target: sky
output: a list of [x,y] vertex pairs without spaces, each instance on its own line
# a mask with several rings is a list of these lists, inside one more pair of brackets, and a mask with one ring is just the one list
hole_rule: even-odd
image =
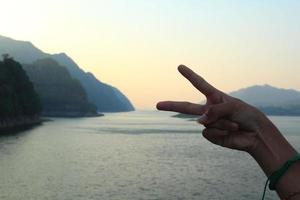
[[300,90],[300,1],[296,0],[189,0],[54,0],[0,0],[1,9],[0,16],[1,20],[0,35],[20,40],[30,41],[37,47],[47,53],[54,53],[65,52],[77,62],[83,70],[92,72],[98,79],[117,87],[129,98],[137,109],[154,109],[157,101],[164,100],[176,100],[196,102],[202,101],[204,97],[177,73],[177,65],[185,64],[201,75],[210,83],[221,90],[228,92],[258,84],[268,84],[282,88],[291,88]]

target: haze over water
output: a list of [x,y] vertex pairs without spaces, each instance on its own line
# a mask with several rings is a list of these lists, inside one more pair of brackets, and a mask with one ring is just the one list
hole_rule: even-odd
[[253,85],[266,83],[281,88],[292,88],[300,90],[299,68],[300,56],[300,19],[300,1],[295,0],[273,1],[263,1],[259,0],[245,1],[233,0],[229,1],[169,0],[132,0],[128,1],[120,0],[90,0],[86,1],[78,0],[10,0],[1,2],[3,9],[0,13],[1,19],[10,19],[3,20],[0,29],[0,35],[11,37],[15,39],[29,41],[44,51],[50,53],[64,52],[75,60],[83,70],[92,72],[101,81],[111,84],[122,90],[138,109],[153,109],[157,101],[168,99],[174,99],[198,102],[204,98],[196,95],[195,90],[177,73],[176,68],[179,64],[184,64],[192,68],[219,89],[228,92]]
[[[108,114],[100,118],[56,119],[41,126],[18,134],[0,137],[0,199],[10,200],[27,199],[45,200],[50,199],[68,200],[107,199],[146,199],[160,200],[171,199],[185,200],[196,199],[217,199],[246,200],[259,199],[266,179],[261,170],[252,158],[245,153],[225,149],[212,145],[201,136],[201,126],[192,121],[170,117],[171,113],[137,111],[129,113]],[[273,117],[271,118],[293,145],[300,151],[300,117]],[[275,194],[268,193],[266,199],[278,199]]]

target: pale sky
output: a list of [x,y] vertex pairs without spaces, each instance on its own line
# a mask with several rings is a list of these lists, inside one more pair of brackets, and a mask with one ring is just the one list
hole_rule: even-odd
[[11,37],[15,39],[30,41],[37,47],[48,53],[54,53],[65,52],[70,56],[81,66],[83,70],[91,72],[102,81],[114,85],[127,95],[137,109],[153,109],[158,100],[185,100],[195,102],[201,101],[203,97],[194,89],[178,74],[176,69],[179,64],[185,64],[193,69],[218,88],[226,92],[257,84],[268,84],[283,88],[292,88],[300,90],[300,0],[275,0],[271,1],[263,0],[158,0],[63,0],[0,0],[1,10],[0,14],[1,20],[0,35]]

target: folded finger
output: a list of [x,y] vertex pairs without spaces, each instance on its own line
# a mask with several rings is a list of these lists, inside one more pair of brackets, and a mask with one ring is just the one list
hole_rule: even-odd
[[236,123],[229,120],[223,119],[219,119],[221,120],[217,120],[217,121],[210,124],[205,124],[205,127],[208,128],[214,128],[222,130],[233,131],[237,131],[239,129],[239,125]]
[[205,138],[209,141],[213,143],[214,144],[222,146],[224,145],[224,142],[225,138],[228,134],[228,132],[223,130],[213,129],[215,128],[210,129],[206,128],[207,129],[204,129],[202,133],[204,137]]
[[223,118],[229,117],[236,113],[239,110],[238,105],[239,107],[238,103],[233,101],[234,102],[228,102],[214,105],[210,106],[204,114],[198,120],[199,123],[204,124],[208,124],[213,123]]

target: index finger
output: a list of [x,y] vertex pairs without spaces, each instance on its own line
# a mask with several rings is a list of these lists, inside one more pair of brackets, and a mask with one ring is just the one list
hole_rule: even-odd
[[187,67],[183,65],[181,65],[178,67],[178,71],[187,79],[193,84],[195,88],[196,88],[207,97],[219,91],[211,85],[200,76]]
[[196,104],[188,102],[164,101],[163,102],[159,102],[157,105],[157,109],[160,110],[177,112],[185,114],[196,115],[201,115],[207,110],[207,106],[203,105]]

